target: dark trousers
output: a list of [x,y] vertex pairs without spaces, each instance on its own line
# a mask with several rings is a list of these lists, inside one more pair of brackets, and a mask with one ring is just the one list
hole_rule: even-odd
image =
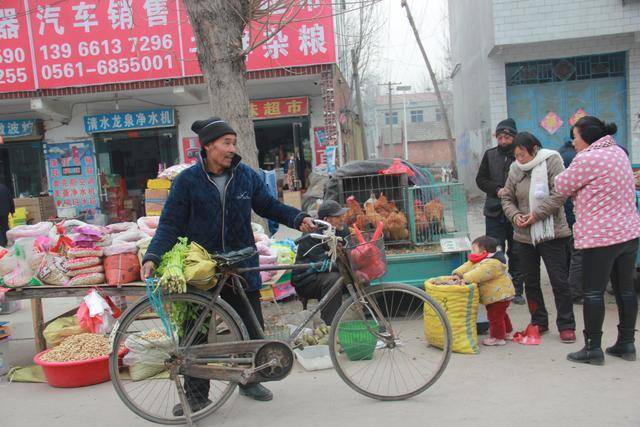
[[572,297],[574,300],[583,298],[582,273],[582,251],[575,248],[573,237],[569,241],[569,251],[570,255],[569,260],[569,267],[568,280],[570,285]]
[[[250,313],[239,295],[230,286],[225,286],[221,293],[222,299],[228,303],[237,313],[242,320],[248,332],[251,339],[257,339],[261,338],[258,330],[254,327],[253,323],[250,319]],[[208,398],[210,387],[210,379],[205,379],[185,376],[185,387],[188,400],[192,402],[204,401]],[[251,292],[247,291],[246,294],[252,309],[256,316],[262,328],[264,328],[264,323],[261,306],[260,295],[259,289]],[[193,344],[201,344],[207,342],[207,334],[200,333],[197,334]]]
[[498,339],[505,339],[507,333],[511,333],[513,329],[507,310],[510,304],[510,301],[500,301],[486,305],[486,307],[489,323],[490,337]]
[[8,222],[8,216],[0,216],[0,246],[5,247],[7,246],[7,239],[6,234],[9,229]]
[[570,329],[575,329],[575,323],[571,291],[568,281],[568,250],[569,238],[560,238],[541,243],[535,246],[533,245],[516,242],[519,258],[522,264],[527,302],[531,316],[531,324],[548,327],[549,320],[544,301],[540,280],[540,258],[544,261],[551,282],[557,313],[556,323],[559,331]]
[[[340,277],[340,273],[336,272],[326,272],[317,274],[316,281],[296,288],[296,292],[300,297],[317,299],[319,300],[325,296]],[[338,292],[321,310],[321,317],[325,324],[330,325],[342,303],[342,292]]]
[[512,279],[516,291],[516,295],[522,295],[523,291],[523,278],[520,266],[519,257],[517,253],[517,249],[514,245],[513,236],[513,229],[512,225],[502,213],[499,217],[485,217],[486,235],[492,237],[497,240],[499,244],[506,253],[508,258],[508,269]]
[[637,252],[639,244],[638,238],[630,241],[612,246],[582,250],[583,260],[584,317],[585,331],[593,345],[600,346],[605,309],[604,304],[604,294],[609,278],[611,280],[618,309],[619,319],[619,328],[623,330],[634,330],[638,312],[638,303],[633,282]]

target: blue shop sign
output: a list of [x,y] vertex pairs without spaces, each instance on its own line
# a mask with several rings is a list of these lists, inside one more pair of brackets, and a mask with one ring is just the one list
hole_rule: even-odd
[[88,134],[127,130],[144,129],[170,127],[175,125],[174,109],[158,109],[135,112],[123,112],[85,116],[84,121],[85,132]]
[[0,121],[0,136],[9,138],[29,136],[34,134],[35,126],[35,119],[15,119],[13,120],[6,120]]

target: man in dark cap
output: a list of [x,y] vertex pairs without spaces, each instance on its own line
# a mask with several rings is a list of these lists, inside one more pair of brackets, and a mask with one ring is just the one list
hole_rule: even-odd
[[[300,297],[307,299],[322,299],[340,277],[337,266],[333,265],[330,272],[327,264],[327,270],[312,268],[305,270],[293,270],[292,275],[292,284]],[[330,248],[325,244],[318,245],[318,241],[305,234],[298,241],[298,248],[296,258],[296,263],[320,263],[327,259],[327,252]],[[336,235],[343,237],[348,236],[349,232],[343,220],[344,215],[348,210],[335,201],[329,200],[322,203],[318,211],[318,217],[336,227]],[[321,318],[327,325],[331,325],[332,321],[342,302],[342,294],[338,293],[321,309]]]
[[515,160],[513,142],[518,130],[514,119],[508,118],[499,123],[495,131],[495,136],[499,146],[487,150],[482,159],[476,179],[477,186],[486,194],[484,210],[486,229],[486,234],[498,240],[502,248],[506,250],[508,256],[509,272],[511,274],[516,291],[516,295],[513,300],[514,304],[524,304],[525,300],[523,296],[523,281],[519,269],[517,256],[513,247],[513,230],[512,225],[504,214],[498,192],[504,187],[511,165]]
[[[141,275],[145,279],[150,276],[164,254],[171,249],[179,237],[185,237],[199,244],[211,253],[225,253],[255,246],[251,221],[252,210],[261,216],[305,232],[314,230],[312,219],[297,209],[285,205],[272,197],[258,173],[241,162],[241,158],[236,152],[236,133],[224,120],[215,117],[194,122],[190,128],[198,134],[202,148],[200,161],[180,174],[174,181],[168,198],[163,209],[156,233],[143,260]],[[185,384],[187,398],[194,413],[206,408],[211,402],[209,398],[210,380],[186,377]],[[226,287],[222,292],[222,298],[232,306],[243,320],[252,339],[259,339],[259,332],[254,328],[240,296],[234,293],[233,289]],[[247,294],[253,310],[261,324],[263,323],[260,301],[261,280],[258,272],[242,274],[248,285]],[[261,401],[272,400],[272,393],[259,383],[240,386],[240,393]],[[238,265],[244,267],[258,267],[258,255]],[[183,416],[182,406],[178,403],[173,412],[175,416]]]

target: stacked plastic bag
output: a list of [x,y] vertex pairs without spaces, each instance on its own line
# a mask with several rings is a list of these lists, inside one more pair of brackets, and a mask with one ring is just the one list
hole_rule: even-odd
[[111,285],[120,285],[140,280],[140,262],[157,228],[159,217],[142,217],[135,223],[131,222],[114,224],[104,227],[88,224],[78,220],[66,220],[54,225],[51,221],[15,227],[7,232],[10,248],[0,248],[0,286],[17,287],[44,284],[58,286],[89,285],[107,283]]
[[[290,240],[285,240],[275,241],[271,239],[264,233],[264,229],[258,224],[252,223],[254,238],[259,255],[259,262],[260,266],[288,265],[294,264],[296,253],[296,245]],[[270,281],[279,272],[275,270],[273,271],[262,271],[261,274],[262,283]]]

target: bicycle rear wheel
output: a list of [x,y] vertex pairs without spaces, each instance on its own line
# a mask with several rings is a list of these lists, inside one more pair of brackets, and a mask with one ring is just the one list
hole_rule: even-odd
[[[362,301],[350,298],[339,309],[332,324],[329,343],[331,357],[335,368],[341,378],[352,388],[363,395],[380,400],[402,400],[419,394],[434,384],[445,370],[451,354],[451,330],[443,310],[424,291],[407,285],[397,284],[380,284],[368,288]],[[435,324],[436,335],[443,348],[431,346],[425,335],[424,311],[430,312],[430,327]]]
[[[173,425],[184,424],[187,419],[183,416],[173,416],[173,407],[181,402],[176,383],[168,374],[164,363],[172,357],[181,357],[184,339],[195,326],[195,321],[202,310],[208,310],[205,323],[197,335],[196,345],[207,340],[211,343],[248,340],[247,331],[236,312],[225,301],[219,300],[209,309],[211,298],[206,294],[193,291],[184,294],[169,294],[164,296],[163,304],[171,325],[173,339],[166,333],[162,322],[146,297],[141,299],[122,316],[111,334],[112,350],[110,357],[110,368],[111,380],[119,397],[133,412],[151,422]],[[189,379],[190,387],[186,387],[185,376],[180,374],[179,381],[189,400],[204,404],[190,416],[194,421],[205,417],[220,408],[234,391],[236,384],[224,381]],[[128,352],[122,359],[114,349],[127,348]]]

